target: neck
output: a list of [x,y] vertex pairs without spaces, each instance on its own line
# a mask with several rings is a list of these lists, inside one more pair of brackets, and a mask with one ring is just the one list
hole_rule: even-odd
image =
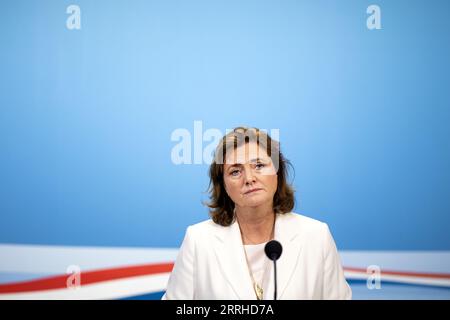
[[258,244],[266,242],[270,240],[273,236],[273,232],[275,220],[275,215],[270,205],[270,208],[266,208],[265,210],[248,208],[236,208],[236,217],[241,231],[242,239],[244,245],[251,244]]

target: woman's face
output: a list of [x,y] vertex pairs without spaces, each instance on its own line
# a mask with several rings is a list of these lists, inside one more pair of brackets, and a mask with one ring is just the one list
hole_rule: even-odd
[[264,204],[268,204],[272,205],[275,192],[277,188],[277,176],[275,168],[264,147],[260,146],[255,142],[250,142],[244,144],[227,154],[224,165],[224,180],[227,193],[237,207],[257,207]]

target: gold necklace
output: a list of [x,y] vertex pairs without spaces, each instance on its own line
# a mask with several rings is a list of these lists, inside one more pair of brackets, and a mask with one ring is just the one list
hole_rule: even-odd
[[[249,261],[245,247],[244,245],[244,251],[247,265],[249,273],[251,277],[253,285],[253,289],[256,295],[257,300],[263,300],[263,294],[264,292],[261,283],[261,286],[255,281],[253,273],[250,267]],[[264,281],[266,271],[265,269],[263,275],[263,280],[261,281]]]
[[[267,269],[267,263],[264,269],[261,286],[255,281],[253,273],[251,269],[245,246],[243,243],[243,247],[247,265],[248,269],[253,285],[253,289],[255,293],[257,300],[263,300],[263,297],[264,291],[262,287],[265,277]],[[275,220],[273,225],[269,241],[274,238],[274,234]],[[242,243],[244,242],[243,240],[244,236],[242,233],[242,229],[241,232]]]

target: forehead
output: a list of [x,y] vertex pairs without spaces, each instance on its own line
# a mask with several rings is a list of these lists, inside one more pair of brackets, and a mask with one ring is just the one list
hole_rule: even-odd
[[253,142],[243,144],[235,149],[231,149],[227,152],[225,160],[225,165],[237,164],[241,164],[253,161],[258,158],[266,159],[269,158],[268,154],[265,147],[260,144]]

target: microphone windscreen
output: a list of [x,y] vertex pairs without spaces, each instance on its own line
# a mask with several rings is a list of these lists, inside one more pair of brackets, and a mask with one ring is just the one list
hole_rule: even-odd
[[281,255],[282,251],[282,248],[281,243],[275,240],[270,240],[265,246],[265,252],[267,256],[270,260],[278,260]]

